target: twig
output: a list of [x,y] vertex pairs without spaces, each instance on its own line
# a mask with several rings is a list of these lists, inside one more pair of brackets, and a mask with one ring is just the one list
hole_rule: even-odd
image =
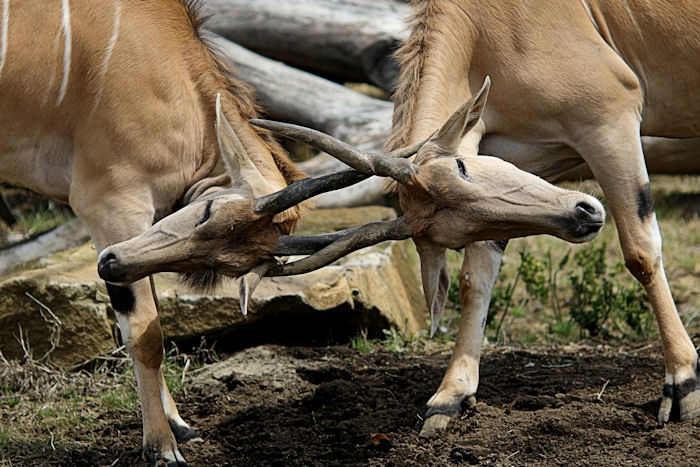
[[518,450],[514,452],[506,457],[506,461],[508,461],[509,460],[520,452],[520,450]]
[[604,385],[601,391],[600,392],[597,396],[597,400],[603,402],[601,398],[606,388],[610,381],[611,380],[607,380]]
[[[60,341],[60,331],[62,324],[61,320],[53,313],[51,309],[29,293],[25,291],[25,295],[40,306],[39,312],[43,320],[53,327],[50,338],[49,336],[50,348],[36,361],[44,361],[57,347]],[[43,313],[42,309],[46,311],[53,319],[53,322],[48,319]]]
[[186,397],[188,396],[186,387],[185,383],[186,373],[191,363],[191,359],[187,358],[184,366],[182,371],[181,382],[184,394]]
[[542,365],[542,368],[562,368],[569,367],[573,365],[573,363],[565,363],[567,364],[562,364],[546,365]]
[[398,399],[396,397],[393,393],[393,392],[388,389],[384,388],[379,388],[382,390],[388,392],[397,403],[399,403]]
[[521,274],[520,268],[516,275],[516,276],[509,291],[506,304],[505,303],[504,309],[498,324],[496,331],[496,339],[497,345],[500,341],[500,333],[502,325],[512,302],[514,291],[516,287]]
[[653,347],[655,345],[653,344],[648,344],[638,348],[630,350],[628,353],[631,354],[635,354],[642,351]]
[[60,319],[51,311],[51,309],[36,298],[29,293],[30,292],[25,292],[25,295],[28,297],[49,313],[59,325],[63,325]]

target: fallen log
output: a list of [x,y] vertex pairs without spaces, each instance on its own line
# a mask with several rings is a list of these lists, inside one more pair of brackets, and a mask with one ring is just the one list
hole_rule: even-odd
[[265,56],[344,81],[368,81],[390,93],[393,88],[399,67],[390,57],[400,42],[408,36],[408,29],[404,19],[410,15],[412,8],[407,3],[396,0],[206,0],[203,4],[205,13],[210,16],[207,26],[210,30]]
[[[322,131],[365,151],[381,151],[390,129],[393,103],[364,95],[330,81],[258,55],[226,39],[214,35],[211,39],[226,60],[235,68],[239,76],[254,87],[269,118],[302,125]],[[353,186],[318,196],[313,200],[319,208],[344,207],[374,204],[383,200],[383,179],[372,177]],[[310,175],[319,175],[349,168],[345,164],[326,154],[322,154],[307,162],[298,165]]]
[[0,276],[5,274],[18,264],[40,258],[44,256],[78,246],[88,241],[90,237],[88,230],[84,223],[76,217],[63,224],[53,229],[12,245],[5,246],[0,249]]

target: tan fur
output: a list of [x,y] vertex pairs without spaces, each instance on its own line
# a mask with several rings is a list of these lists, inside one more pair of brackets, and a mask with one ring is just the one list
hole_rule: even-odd
[[[696,375],[697,353],[680,320],[667,285],[661,257],[661,240],[652,206],[644,201],[648,181],[639,134],[676,137],[700,136],[700,34],[700,3],[690,0],[587,0],[482,2],[475,0],[424,0],[417,5],[411,36],[397,54],[402,66],[395,98],[394,124],[387,149],[409,145],[430,136],[478,86],[487,74],[493,83],[487,107],[476,130],[461,143],[460,154],[492,154],[543,177],[552,178],[585,160],[603,189],[614,214],[627,267],[644,286],[654,306],[665,353],[667,383],[678,385]],[[473,376],[478,374],[478,355],[464,339],[480,339],[480,333],[460,329],[456,353],[438,392],[430,400],[429,407],[452,406],[477,386]],[[488,243],[475,243],[465,250],[480,260],[465,259],[465,269],[471,274],[489,277],[478,286],[462,286],[463,324],[485,314],[491,284],[501,254],[487,253]],[[400,195],[404,207],[430,216],[413,222],[444,241],[460,223],[451,216],[440,217],[440,205],[459,201],[459,196],[450,202],[447,190],[433,215],[422,198],[402,188]],[[698,413],[697,402],[680,402],[684,414]],[[441,179],[428,180],[420,172],[416,175],[435,193]],[[659,421],[667,422],[671,403],[666,401],[659,413]],[[428,431],[436,429],[433,422],[425,424]]]
[[[10,2],[6,40],[0,45],[5,54],[0,74],[0,181],[22,186],[70,203],[77,215],[87,223],[98,250],[143,234],[157,219],[200,197],[231,186],[217,143],[215,128],[215,99],[221,92],[223,114],[235,129],[248,156],[274,191],[303,177],[269,133],[248,124],[260,114],[251,88],[236,77],[206,42],[196,0],[75,0],[65,1],[23,0]],[[171,462],[183,462],[164,412],[163,401],[173,400],[162,385],[160,365],[163,352],[157,309],[148,278],[113,293],[123,295],[123,308],[117,315],[123,337],[132,357],[137,375],[144,427],[144,448]],[[292,232],[302,208],[294,207],[265,224],[274,235]],[[167,417],[181,421],[175,409],[169,405]],[[265,245],[273,243],[267,233],[259,240]],[[255,237],[254,230],[247,230],[244,237]],[[244,228],[260,227],[255,221]]]

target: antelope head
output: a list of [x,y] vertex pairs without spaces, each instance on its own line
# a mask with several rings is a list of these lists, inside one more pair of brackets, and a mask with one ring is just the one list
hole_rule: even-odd
[[161,220],[143,233],[131,239],[109,247],[101,252],[98,259],[98,273],[104,280],[116,284],[127,284],[157,272],[168,271],[182,273],[185,281],[196,288],[207,290],[214,287],[221,275],[238,276],[271,258],[270,254],[280,235],[290,233],[296,222],[296,217],[280,214],[284,209],[253,213],[254,199],[268,195],[274,191],[249,157],[231,125],[222,113],[220,96],[216,97],[216,133],[219,150],[230,175],[232,188],[219,191],[200,198]]
[[[473,241],[486,240],[502,240],[534,234],[550,234],[571,242],[585,242],[595,237],[604,223],[605,211],[598,200],[586,194],[559,188],[498,158],[485,156],[458,154],[458,147],[465,135],[474,128],[482,114],[491,82],[487,77],[482,88],[464,104],[427,140],[412,147],[397,151],[395,155],[415,154],[414,161],[377,154],[362,153],[326,135],[304,128],[276,122],[257,121],[253,123],[322,149],[364,174],[387,176],[398,182],[399,199],[405,214],[392,226],[393,235],[377,234],[376,240],[412,236],[420,256],[424,294],[431,313],[431,336],[435,330],[446,299],[449,285],[445,256],[445,248],[460,248]],[[291,264],[277,269],[292,268]]]
[[[286,271],[274,271],[279,257],[313,253],[321,249],[320,256],[312,255],[291,267],[309,271],[333,261],[335,252],[355,235],[364,235],[364,230],[352,229],[334,234],[311,237],[292,237],[287,235],[294,229],[296,217],[284,214],[291,208],[317,194],[357,183],[369,176],[351,170],[325,176],[300,180],[277,192],[273,190],[248,156],[236,133],[222,113],[220,102],[217,97],[216,114],[216,132],[220,152],[226,163],[233,188],[219,191],[201,198],[159,221],[146,231],[131,239],[105,248],[98,257],[98,274],[105,280],[116,285],[125,285],[158,272],[178,272],[187,284],[202,291],[212,290],[223,276],[237,277],[244,276],[240,286],[241,310],[246,313],[248,298],[262,277],[271,269],[270,275],[288,275]],[[393,155],[410,155],[405,149]],[[357,249],[365,239],[354,243]],[[322,249],[331,244],[335,245],[329,249]]]

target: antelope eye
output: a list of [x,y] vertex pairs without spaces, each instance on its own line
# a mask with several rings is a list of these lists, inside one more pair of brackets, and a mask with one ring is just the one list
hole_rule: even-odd
[[467,173],[466,168],[462,160],[458,159],[456,159],[456,161],[460,177],[464,180],[466,181],[470,181],[470,179]]
[[211,207],[213,203],[213,200],[209,200],[207,203],[204,214],[202,218],[195,226],[195,228],[198,227],[203,224],[210,218],[211,214]]

